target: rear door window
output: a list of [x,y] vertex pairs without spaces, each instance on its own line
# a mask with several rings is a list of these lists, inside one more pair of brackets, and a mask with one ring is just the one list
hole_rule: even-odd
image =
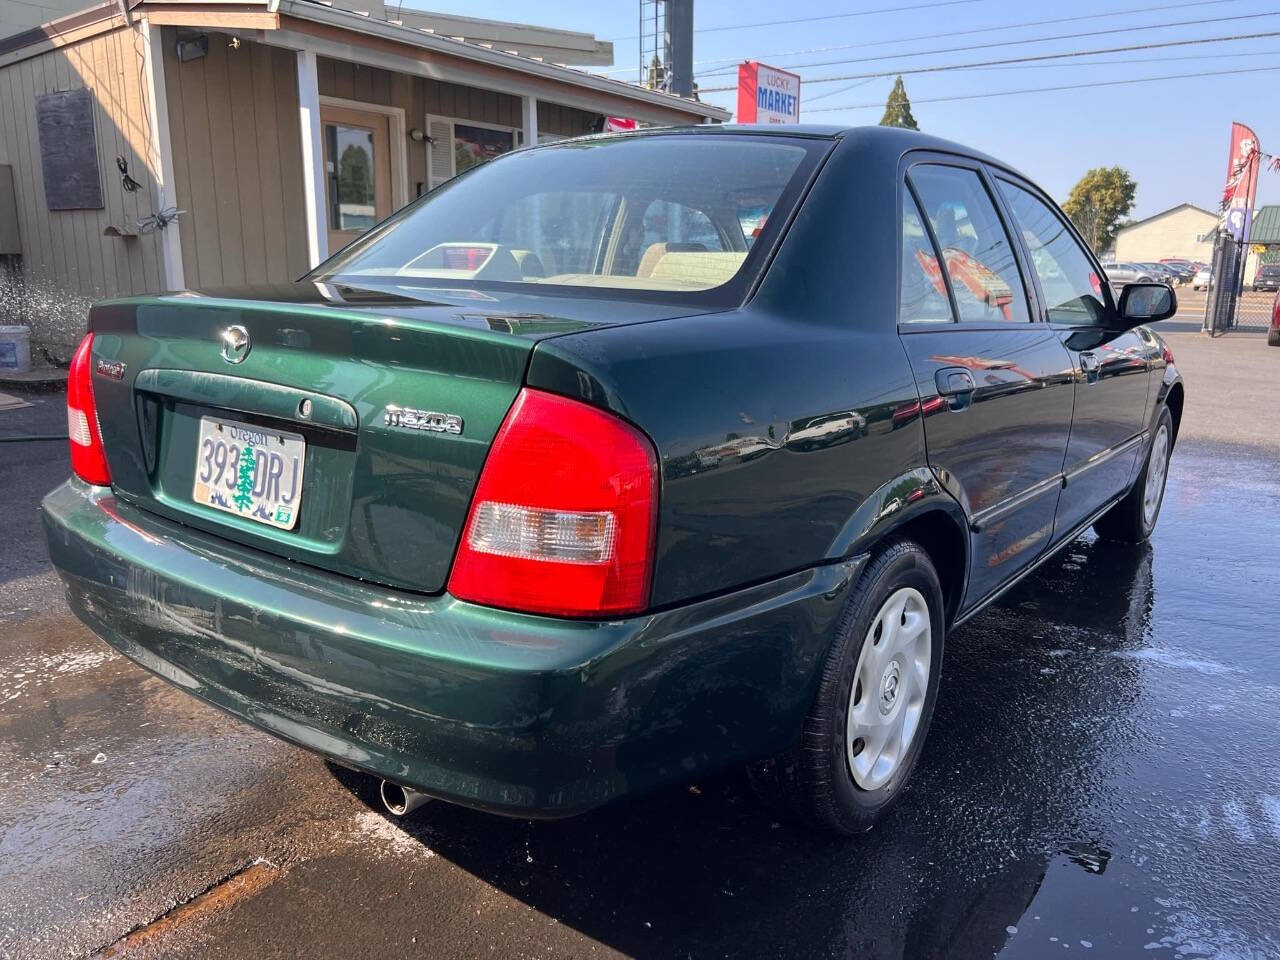
[[1030,318],[1026,295],[1011,243],[990,196],[978,174],[972,169],[923,163],[912,168],[909,176],[931,225],[943,258],[961,322],[1029,322]]
[[949,302],[945,280],[933,244],[914,199],[909,191],[903,189],[901,236],[902,248],[899,323],[950,323],[955,319]]
[[998,188],[1008,204],[1015,222],[1023,237],[1044,297],[1050,322],[1074,325],[1101,325],[1107,316],[1103,281],[1090,259],[1061,218],[1041,199],[1026,189],[1002,179],[997,179]]

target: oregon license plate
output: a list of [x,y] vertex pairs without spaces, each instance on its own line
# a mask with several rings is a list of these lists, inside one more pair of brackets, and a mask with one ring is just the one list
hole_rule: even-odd
[[297,520],[304,472],[305,440],[300,435],[212,417],[201,417],[192,498],[198,503],[283,529],[293,529]]

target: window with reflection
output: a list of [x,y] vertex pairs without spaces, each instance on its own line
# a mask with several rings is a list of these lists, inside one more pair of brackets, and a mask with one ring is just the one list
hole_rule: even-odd
[[329,181],[330,225],[333,230],[365,230],[377,222],[374,177],[374,135],[371,129],[336,124],[325,124],[327,162]]
[[1030,318],[1025,291],[1010,241],[991,198],[977,173],[971,169],[938,165],[920,165],[912,168],[909,176],[931,225],[943,258],[956,304],[959,320],[965,322],[1029,322]]
[[1075,325],[1098,325],[1103,323],[1107,314],[1103,279],[1059,215],[1036,195],[1017,185],[1000,178],[998,185],[1022,234],[1047,305],[1048,318],[1051,322]]
[[951,323],[954,318],[947,295],[946,285],[933,244],[924,226],[923,219],[910,191],[903,189],[901,229],[902,257],[899,323]]

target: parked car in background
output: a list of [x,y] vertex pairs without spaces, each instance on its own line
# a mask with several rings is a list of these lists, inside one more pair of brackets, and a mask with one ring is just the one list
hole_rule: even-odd
[[[449,181],[366,232],[293,286],[140,296],[97,303],[68,375],[72,478],[42,501],[46,540],[75,614],[110,644],[157,675],[267,731],[381,779],[384,803],[401,814],[431,796],[514,817],[565,817],[617,798],[745,763],[766,802],[832,832],[868,830],[902,793],[926,741],[949,633],[1090,527],[1117,542],[1145,541],[1158,521],[1185,389],[1167,346],[1146,324],[1173,315],[1177,297],[1166,284],[1127,284],[1115,299],[1092,252],[1049,196],[1010,167],[958,145],[894,127],[665,130],[563,141],[510,152]],[[770,210],[750,243],[743,211]]]
[[1278,291],[1273,304],[1271,321],[1268,336],[1268,344],[1272,346],[1280,346],[1280,291]]
[[1154,278],[1153,272],[1137,264],[1122,262],[1105,267],[1105,272],[1111,284],[1143,283],[1152,282]]
[[1181,281],[1180,275],[1172,268],[1160,262],[1138,262],[1138,266],[1150,272],[1153,280],[1176,285]]
[[1192,286],[1194,291],[1207,290],[1211,287],[1213,278],[1210,268],[1206,266],[1199,269],[1192,280]]
[[1275,291],[1280,290],[1280,262],[1263,264],[1257,268],[1253,282],[1253,290],[1258,291]]
[[1163,260],[1158,262],[1162,266],[1173,272],[1176,276],[1179,282],[1184,283],[1190,282],[1194,276],[1196,269],[1189,261],[1184,260],[1166,261]]

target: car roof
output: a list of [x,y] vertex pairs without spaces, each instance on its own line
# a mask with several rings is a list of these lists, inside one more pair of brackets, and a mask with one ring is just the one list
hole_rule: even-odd
[[675,134],[688,135],[739,135],[781,137],[802,137],[846,140],[861,149],[899,155],[911,150],[926,150],[963,155],[1002,168],[1019,176],[1025,176],[1010,165],[968,146],[909,129],[883,126],[850,126],[813,124],[705,124],[683,126],[647,128],[635,131],[592,135],[578,139],[600,139],[633,138]]

